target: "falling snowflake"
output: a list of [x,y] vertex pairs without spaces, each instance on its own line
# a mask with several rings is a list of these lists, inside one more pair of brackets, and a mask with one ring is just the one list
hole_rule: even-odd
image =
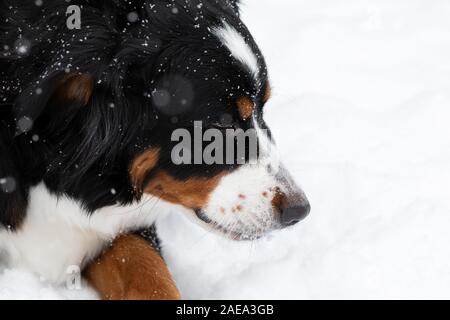
[[20,38],[16,40],[14,44],[15,51],[20,55],[26,55],[29,53],[31,46],[31,42],[28,40],[24,38]]
[[171,97],[170,98],[170,93],[166,90],[162,89],[158,89],[153,92],[152,99],[154,103],[157,107],[165,107],[169,105]]
[[127,19],[130,23],[134,23],[134,22],[138,21],[139,17],[137,13],[137,12],[132,11],[134,12],[131,12],[127,14]]
[[0,190],[4,192],[5,193],[11,193],[15,191],[16,189],[17,184],[15,178],[9,176],[9,177],[0,178]]
[[33,120],[28,117],[24,116],[25,117],[21,117],[17,122],[17,127],[21,133],[23,133],[27,132],[32,128],[33,124]]

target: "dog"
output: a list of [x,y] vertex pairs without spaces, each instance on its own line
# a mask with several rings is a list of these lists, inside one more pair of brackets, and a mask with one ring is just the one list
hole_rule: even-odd
[[[236,240],[253,240],[275,230],[294,225],[306,217],[311,209],[305,195],[278,160],[270,131],[263,118],[263,110],[272,95],[265,60],[251,34],[241,20],[238,0],[48,0],[32,2],[25,0],[3,0],[0,4],[0,249],[3,262],[12,267],[30,271],[53,283],[65,283],[68,267],[78,266],[103,299],[178,299],[180,295],[163,260],[155,249],[135,231],[151,227],[158,216],[175,209],[212,231]],[[231,154],[231,162],[206,163],[202,161],[175,163],[172,156],[178,142],[173,140],[173,133],[177,128],[193,134],[199,121],[204,129],[225,134],[230,130],[255,130],[258,140],[257,163],[247,146],[243,155]],[[69,28],[69,4],[79,15],[78,27]],[[182,157],[196,152],[197,145],[182,153]]]

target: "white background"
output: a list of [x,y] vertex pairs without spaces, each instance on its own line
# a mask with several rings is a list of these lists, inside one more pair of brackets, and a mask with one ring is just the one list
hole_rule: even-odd
[[[389,298],[450,298],[450,0],[247,0],[243,8],[243,17],[266,56],[274,93],[272,101],[267,105],[266,114],[279,146],[282,158],[309,196],[313,209],[309,218],[294,228],[274,234],[269,238],[252,243],[234,243],[210,234],[189,222],[181,214],[173,213],[158,223],[165,245],[164,254],[184,297],[189,299],[240,298],[306,299]],[[53,288],[30,275],[7,269],[0,277],[0,298],[55,298],[92,297],[90,292],[74,292]]]

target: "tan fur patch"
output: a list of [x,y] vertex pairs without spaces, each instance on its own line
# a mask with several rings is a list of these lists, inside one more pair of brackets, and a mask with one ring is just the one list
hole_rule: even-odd
[[253,114],[255,105],[253,101],[248,97],[243,96],[245,97],[242,97],[238,98],[237,103],[238,110],[242,119],[245,120],[250,119]]
[[272,93],[272,91],[270,83],[267,83],[266,90],[263,98],[263,102],[267,102],[271,97]]
[[99,258],[86,268],[84,274],[89,283],[96,289],[102,299],[107,300],[176,300],[180,299],[180,294],[165,263],[158,253],[145,241],[138,236],[130,235],[120,237],[113,242],[112,246],[105,251]]
[[75,100],[82,101],[85,105],[88,103],[93,91],[93,76],[86,74],[72,73],[67,75],[63,77],[62,83],[58,92],[58,97],[62,100]]
[[130,175],[131,181],[133,185],[137,190],[142,191],[141,188],[145,178],[145,174],[155,167],[159,161],[160,155],[160,148],[152,148],[147,150],[138,156],[133,162],[130,169]]
[[191,178],[187,180],[178,180],[163,171],[157,173],[144,189],[145,193],[151,194],[159,197],[166,201],[176,204],[182,205],[188,208],[196,209],[205,207],[211,194],[217,186],[224,174],[220,174],[211,178]]
[[284,204],[285,200],[285,195],[280,190],[276,190],[275,193],[274,197],[272,199],[272,205],[274,209],[275,209],[278,213]]
[[217,186],[220,180],[226,173],[219,174],[211,178],[195,177],[185,180],[178,180],[165,171],[157,171],[148,183],[144,186],[146,174],[156,166],[160,158],[160,148],[151,148],[140,155],[134,160],[130,168],[130,178],[133,185],[137,192],[142,193],[151,194],[171,203],[182,205],[188,208],[196,209],[204,207],[207,203],[209,196]]

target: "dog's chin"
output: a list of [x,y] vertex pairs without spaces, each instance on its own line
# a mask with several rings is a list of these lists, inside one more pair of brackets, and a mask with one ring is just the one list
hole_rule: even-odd
[[210,219],[206,213],[202,210],[194,210],[197,217],[197,221],[200,225],[208,230],[213,232],[223,237],[236,241],[250,241],[257,240],[263,237],[273,231],[280,228],[274,227],[263,227],[248,229],[229,228],[222,225]]

